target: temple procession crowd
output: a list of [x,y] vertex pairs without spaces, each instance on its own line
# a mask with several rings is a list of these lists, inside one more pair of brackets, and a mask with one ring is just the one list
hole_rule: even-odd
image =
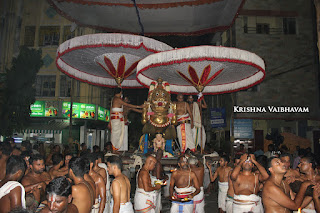
[[[9,138],[0,144],[0,212],[19,212],[92,213],[127,212],[145,213],[149,212],[160,213],[162,209],[162,198],[170,200],[171,204],[170,212],[200,213],[205,212],[205,195],[216,180],[218,184],[218,204],[219,212],[238,213],[248,212],[259,213],[290,212],[298,210],[302,212],[320,212],[320,176],[314,156],[309,149],[297,149],[296,155],[291,155],[283,145],[279,151],[273,144],[269,145],[267,152],[246,150],[243,143],[233,156],[227,153],[215,153],[211,150],[203,155],[197,154],[197,145],[204,149],[204,144],[195,141],[205,141],[204,134],[198,134],[202,131],[201,116],[201,108],[206,107],[205,102],[184,102],[183,95],[179,94],[176,101],[177,129],[177,136],[179,144],[179,154],[175,168],[169,171],[165,170],[161,162],[166,150],[166,143],[161,134],[156,134],[153,140],[153,149],[144,155],[144,163],[139,170],[128,172],[123,170],[123,156],[121,151],[128,149],[128,141],[124,137],[124,124],[128,110],[138,109],[143,107],[132,105],[122,99],[122,91],[118,91],[113,98],[111,109],[111,142],[106,143],[102,152],[99,146],[94,146],[92,152],[87,148],[85,143],[81,144],[81,150],[77,153],[71,153],[67,145],[62,152],[60,145],[52,145],[50,152],[46,153],[42,144],[32,146],[29,141],[23,141],[19,147]],[[206,156],[215,156],[220,159],[218,164],[208,158]],[[195,126],[200,128],[192,133]],[[134,197],[130,195],[133,190]]]

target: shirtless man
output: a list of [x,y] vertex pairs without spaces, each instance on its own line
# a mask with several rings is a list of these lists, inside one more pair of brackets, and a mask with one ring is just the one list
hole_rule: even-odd
[[6,175],[6,163],[10,155],[11,155],[12,149],[10,145],[10,144],[6,143],[8,144],[3,144],[1,148],[2,153],[0,157],[0,181],[3,180]]
[[[95,197],[96,197],[95,202],[92,213],[103,213],[105,208],[106,200],[106,184],[103,179],[103,178],[99,173],[95,172],[93,168],[95,163],[97,159],[97,157],[96,153],[92,153],[86,156],[90,163],[90,169],[89,174],[94,181],[95,183],[96,194]],[[102,200],[99,200],[99,196],[100,198]]]
[[191,151],[195,152],[195,146],[192,134],[193,122],[193,117],[189,104],[187,104],[183,99],[183,95],[178,93],[177,98],[177,102],[175,102],[176,106],[176,114],[178,123],[177,130],[177,134],[180,145],[181,151],[182,154],[183,153],[184,153],[188,147]]
[[9,157],[6,163],[6,175],[2,181],[0,181],[0,212],[10,212],[10,211],[15,209],[26,208],[25,201],[25,192],[24,187],[17,181],[20,181],[24,174],[26,169],[26,166],[24,161],[21,157],[17,156],[13,156]]
[[[320,173],[319,175],[316,171],[316,163],[314,157],[310,156],[306,156],[301,158],[300,163],[298,166],[299,169],[301,174],[301,181],[305,181],[308,180],[313,182],[314,183],[320,183]],[[316,213],[315,208],[315,206],[311,196],[306,196],[301,207],[302,208],[302,212],[315,213]]]
[[[232,181],[230,177],[232,172],[232,170],[230,170],[228,176],[228,188],[226,200],[226,213],[233,213],[233,205],[234,189]],[[234,159],[234,167],[238,165],[240,161],[240,156],[238,155],[236,155]]]
[[219,177],[219,181],[218,183],[219,187],[218,200],[218,204],[219,212],[225,212],[226,210],[226,200],[228,188],[228,175],[232,168],[228,166],[229,161],[229,157],[226,155],[222,155],[219,161],[219,166],[215,172],[213,176],[211,168],[212,169],[208,162],[207,161],[207,165],[209,169],[210,174],[210,178],[211,182],[214,182],[215,181],[217,177]]
[[48,172],[52,179],[53,178],[54,178],[67,175],[69,170],[67,166],[63,167],[62,168],[63,163],[64,165],[63,158],[62,154],[58,153],[56,153],[52,155],[52,160],[53,166],[50,168]]
[[169,194],[172,201],[172,204],[170,212],[173,213],[179,212],[181,209],[185,212],[193,212],[194,208],[193,199],[200,191],[199,182],[195,173],[190,170],[189,165],[185,156],[179,156],[178,163],[179,169],[173,171],[170,182]]
[[[234,189],[233,212],[236,213],[252,211],[254,213],[260,213],[263,209],[261,202],[261,198],[257,195],[260,190],[260,183],[261,183],[268,179],[269,176],[266,171],[264,167],[259,164],[255,159],[253,154],[247,155],[249,154],[243,154],[240,159],[239,163],[232,172],[230,177],[232,181]],[[259,171],[259,174],[254,173],[252,170],[254,165],[256,166]]]
[[[143,210],[146,212],[150,212],[155,213],[155,212],[160,213],[160,207],[156,212],[157,202],[157,191],[162,188],[161,187],[162,183],[161,182],[154,184],[151,182],[150,171],[154,170],[157,160],[152,156],[148,156],[145,162],[145,163],[137,175],[137,183],[138,183],[134,199],[135,206],[134,207],[136,212],[139,212]],[[161,206],[161,201],[160,204]]]
[[195,209],[195,213],[204,213],[204,190],[203,186],[204,178],[204,167],[202,163],[195,157],[190,157],[189,159],[188,157],[188,162],[192,171],[194,172],[198,180],[200,189],[200,193],[195,196],[194,197],[193,202],[194,200]]
[[69,163],[69,177],[73,180],[74,184],[72,187],[72,204],[74,204],[78,209],[79,213],[87,213],[91,212],[92,207],[94,203],[94,192],[92,187],[84,178],[86,164],[83,158],[72,158]]
[[78,209],[75,205],[71,203],[72,199],[72,188],[71,184],[66,178],[66,177],[61,176],[63,177],[58,177],[52,180],[47,186],[47,197],[48,201],[46,207],[41,210],[40,213],[53,213],[51,212],[58,213],[78,213]]
[[45,163],[47,166],[51,166],[52,164],[52,155],[58,153],[56,154],[60,154],[61,150],[60,146],[58,145],[54,145],[50,153],[47,157]]
[[270,158],[268,165],[268,169],[271,174],[268,180],[265,182],[262,194],[262,198],[265,210],[265,213],[281,213],[285,212],[289,213],[293,210],[297,210],[301,205],[303,201],[304,195],[307,188],[312,182],[309,181],[302,183],[299,191],[296,195],[294,200],[290,199],[290,194],[293,194],[288,184],[282,179],[287,171],[285,166],[279,158]]
[[43,170],[45,170],[45,165],[43,156],[39,154],[35,154],[37,155],[32,155],[29,160],[30,165],[30,172],[26,175],[23,178],[21,182],[24,187],[25,187],[26,195],[26,204],[28,209],[32,211],[33,211],[38,207],[39,203],[46,199],[45,198],[45,192],[46,184],[50,183],[51,178],[49,174]]
[[154,152],[157,152],[158,149],[165,150],[165,140],[162,135],[161,133],[156,133],[156,137],[153,140]]
[[291,161],[291,159],[290,154],[286,153],[284,153],[280,155],[280,159],[284,164],[286,167],[287,171],[284,177],[286,178],[291,177],[299,177],[300,175],[299,171],[295,170],[290,167]]
[[192,113],[193,119],[194,129],[193,127],[192,131],[194,142],[196,146],[196,148],[199,144],[201,148],[201,154],[205,146],[206,139],[206,135],[204,127],[202,124],[202,109],[206,109],[207,107],[207,105],[204,98],[202,98],[200,102],[196,101],[195,103],[192,95],[189,95],[187,100],[189,104],[191,113]]
[[313,201],[315,205],[316,212],[320,212],[320,184],[318,184],[314,187],[313,192]]
[[130,201],[130,191],[131,187],[130,182],[126,176],[122,174],[121,169],[122,171],[122,162],[121,157],[113,155],[115,156],[110,156],[107,160],[108,173],[114,176],[115,178],[112,183],[111,188],[110,190],[113,197],[113,201],[112,212],[115,213],[133,213],[133,207],[131,202]]
[[122,100],[122,90],[119,88],[117,88],[114,97],[113,97],[110,111],[111,115],[110,116],[111,119],[109,123],[109,127],[111,130],[111,142],[114,150],[118,150],[122,148],[124,140],[124,134],[125,136],[124,129],[124,125],[125,127],[124,121],[123,108],[124,106],[132,108],[142,108],[142,106],[138,106],[127,103],[126,102]]

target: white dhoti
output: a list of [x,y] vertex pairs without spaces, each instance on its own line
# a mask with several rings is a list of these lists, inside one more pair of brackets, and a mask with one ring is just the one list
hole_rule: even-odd
[[197,213],[203,213],[205,212],[204,209],[205,204],[204,199],[204,191],[203,187],[200,187],[200,193],[195,196],[194,196],[193,200],[194,204],[194,212]]
[[100,203],[98,198],[96,198],[95,201],[95,203],[92,207],[91,213],[99,213],[99,211]]
[[[183,202],[172,201],[172,204],[170,212],[173,213],[178,213],[176,212],[183,213],[193,213],[194,209],[194,207],[193,200],[189,200],[191,201]],[[175,187],[174,190],[175,188],[174,196],[181,199],[195,192],[196,190],[193,186],[189,186],[191,187],[179,188]]]
[[124,129],[123,142],[121,147],[120,147],[118,151],[128,151],[128,124],[126,123],[125,122]]
[[177,120],[180,124],[177,127],[177,134],[180,145],[180,149],[183,154],[187,148],[188,150],[188,147],[191,151],[195,151],[195,146],[193,138],[191,126],[190,122],[190,118],[188,114],[183,114],[185,115],[179,115]]
[[[161,195],[161,189],[155,191],[156,195],[156,199],[155,204],[156,208],[155,211],[156,213],[160,213],[161,209],[162,211]],[[158,179],[154,176],[150,176],[151,180],[151,183],[154,188],[155,184],[155,181],[164,181],[159,179]]]
[[[134,213],[133,206],[131,202],[126,202],[128,203],[120,203],[120,206],[119,213]],[[113,198],[111,201],[110,209],[110,213],[113,213]]]
[[219,189],[218,194],[218,208],[220,208],[224,211],[226,211],[226,200],[228,188],[228,182],[218,182]]
[[[146,212],[150,213],[154,213],[156,212],[157,198],[157,193],[156,191],[146,192],[142,189],[141,188],[137,188],[135,193],[134,202],[134,208],[136,213],[146,213]],[[161,212],[160,211],[159,209],[157,213]]]
[[226,200],[226,213],[233,213],[233,198],[227,195]]
[[24,188],[19,182],[15,181],[9,181],[3,185],[0,189],[0,199],[5,196],[9,194],[11,191],[17,187],[20,187],[21,189],[21,200],[22,208],[26,208],[25,194],[25,190]]
[[113,148],[113,149],[118,150],[122,147],[124,139],[125,125],[124,123],[123,110],[122,108],[112,108],[111,111],[111,117],[110,115],[111,121],[111,141]]
[[[202,128],[198,127],[194,127],[192,130],[193,137],[195,145],[196,148],[199,145],[203,150],[205,147],[206,139],[206,135],[205,130],[203,126],[200,127]],[[202,133],[201,131],[202,129]]]
[[253,194],[249,195],[234,195],[233,208],[233,213],[240,213],[247,212],[258,213],[262,213],[264,212],[263,207],[261,202],[261,198],[257,195]]

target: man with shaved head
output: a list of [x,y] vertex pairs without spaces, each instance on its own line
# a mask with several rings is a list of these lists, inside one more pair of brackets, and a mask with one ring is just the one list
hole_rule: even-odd
[[299,191],[296,195],[294,201],[290,197],[291,190],[289,185],[283,179],[283,178],[287,171],[285,164],[278,158],[270,158],[268,165],[268,169],[271,174],[268,180],[265,182],[262,195],[262,198],[265,210],[265,213],[290,212],[293,210],[298,210],[299,207],[301,207],[307,187],[311,184],[311,181],[307,181],[302,183]]
[[178,163],[179,169],[175,170],[172,174],[170,182],[170,186],[169,191],[172,202],[171,213],[182,212],[193,212],[194,208],[193,198],[200,192],[199,182],[195,173],[190,169],[187,158],[184,156],[179,156]]
[[157,191],[161,188],[162,183],[161,182],[151,183],[151,178],[149,173],[154,169],[157,162],[156,158],[152,156],[148,156],[145,162],[145,163],[137,175],[137,186],[135,195],[134,200],[135,205],[134,206],[136,212],[139,212],[143,210],[143,212],[152,212],[152,213],[156,212]]

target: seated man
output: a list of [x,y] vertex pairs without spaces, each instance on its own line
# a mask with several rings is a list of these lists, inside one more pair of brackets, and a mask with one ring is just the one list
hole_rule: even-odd
[[4,178],[0,183],[0,212],[10,212],[10,211],[15,209],[26,208],[25,201],[25,191],[24,187],[17,181],[20,181],[24,174],[26,169],[26,166],[24,160],[19,156],[12,156],[10,157],[9,157],[6,163],[6,174]]
[[193,212],[194,206],[192,198],[199,193],[200,189],[199,182],[195,173],[190,170],[186,157],[180,155],[178,162],[179,169],[173,171],[171,178],[169,191],[172,202],[172,206],[170,212],[173,213],[180,212],[181,210],[184,212]]
[[[145,163],[137,175],[137,186],[134,201],[135,206],[134,207],[136,212],[152,212],[154,213],[157,206],[158,206],[157,201],[157,191],[162,188],[161,187],[161,183],[153,185],[151,182],[150,172],[154,169],[157,162],[156,158],[152,156],[147,157],[147,158]],[[161,212],[159,208],[159,211],[156,212]],[[160,204],[161,206],[161,201]]]
[[63,163],[64,165],[63,158],[62,154],[58,153],[56,153],[52,155],[52,160],[53,166],[50,168],[48,173],[49,173],[52,178],[54,178],[66,175],[67,173],[68,175],[68,167],[62,167]]
[[114,176],[115,178],[112,183],[111,188],[110,190],[113,198],[113,200],[110,211],[114,213],[133,213],[133,207],[131,202],[130,201],[130,194],[131,186],[130,182],[126,176],[122,174],[121,169],[122,171],[122,162],[121,157],[113,155],[115,156],[110,156],[107,160],[108,173]]
[[286,167],[279,158],[271,158],[268,164],[269,170],[271,174],[268,180],[265,182],[263,190],[262,195],[263,204],[265,209],[265,213],[284,212],[290,213],[293,210],[298,210],[299,207],[301,207],[307,187],[311,184],[311,181],[307,181],[302,184],[299,191],[296,195],[294,200],[290,199],[290,194],[292,194],[290,187],[283,179],[284,176],[287,171]]
[[41,210],[40,213],[49,213],[53,212],[58,213],[78,213],[78,209],[75,205],[71,203],[72,197],[72,189],[71,184],[66,178],[62,176],[63,177],[58,177],[54,179],[48,184],[46,189],[48,202],[47,203],[46,207]]
[[74,184],[72,187],[72,204],[74,204],[78,209],[79,213],[87,213],[91,212],[92,207],[94,203],[94,191],[90,184],[84,179],[84,176],[86,172],[86,164],[83,158],[72,158],[69,163],[69,177],[73,180]]

